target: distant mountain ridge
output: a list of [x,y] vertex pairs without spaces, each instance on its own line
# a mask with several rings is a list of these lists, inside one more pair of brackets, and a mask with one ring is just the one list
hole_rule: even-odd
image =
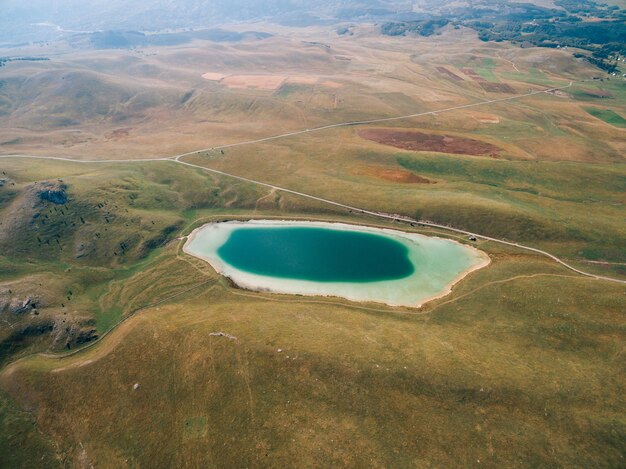
[[70,33],[116,30],[156,31],[170,29],[214,27],[227,22],[267,19],[288,24],[301,25],[338,20],[349,20],[356,17],[383,17],[390,18],[397,14],[411,15],[413,2],[405,0],[319,0],[313,1],[297,0],[194,0],[91,0],[88,4],[80,0],[67,0],[63,1],[37,0],[25,2],[18,0],[5,0],[0,3],[0,44],[51,40]]

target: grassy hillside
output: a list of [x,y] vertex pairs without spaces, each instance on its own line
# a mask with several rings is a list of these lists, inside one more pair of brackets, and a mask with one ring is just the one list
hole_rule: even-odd
[[19,409],[13,401],[4,393],[0,393],[0,467],[29,467],[52,468],[60,467],[59,461],[55,453],[56,448],[51,440],[40,433],[32,414]]
[[[571,259],[623,262],[623,193],[626,188],[626,174],[623,164],[595,164],[579,162],[557,162],[520,158],[515,147],[506,146],[502,159],[423,152],[409,152],[363,140],[354,129],[335,130],[336,139],[330,139],[327,134],[308,135],[274,143],[270,142],[249,147],[227,149],[224,155],[217,152],[187,158],[196,163],[359,207],[421,218],[471,230],[484,234],[540,246]],[[383,177],[385,171],[416,176],[432,183],[408,183]],[[461,134],[477,136],[490,143],[495,141],[474,133]],[[414,128],[423,132],[422,121],[418,121]]]
[[[522,49],[503,44],[483,43],[468,29],[448,30],[440,36],[425,38],[384,37],[370,27],[355,27],[353,36],[342,36],[321,27],[312,28],[305,38],[300,29],[267,25],[268,39],[217,44],[203,39],[179,46],[154,46],[132,49],[86,51],[69,41],[40,47],[26,46],[6,50],[1,54],[52,58],[44,61],[12,61],[0,70],[0,151],[5,154],[67,155],[82,159],[121,159],[169,155],[333,123],[431,111],[519,94],[549,86],[562,86],[598,75],[590,64],[574,59],[566,50]],[[617,113],[621,112],[624,83],[606,80],[581,84],[556,95],[485,107],[485,112],[496,115],[500,121],[486,126],[472,118],[454,120],[446,115],[431,119],[430,126],[463,129],[472,125],[505,143],[518,145],[522,152],[546,158],[609,161],[621,160],[619,129],[601,125],[577,105],[600,99],[594,90],[601,87]],[[275,81],[276,87],[262,85],[263,78]]]
[[[64,234],[45,258],[38,259],[37,233],[28,222],[13,240],[21,255],[10,257],[11,244],[5,246],[3,289],[20,298],[36,291],[40,307],[21,315],[2,313],[12,327],[2,326],[5,364],[21,356],[26,358],[3,368],[0,382],[10,397],[0,412],[7,436],[0,444],[17,449],[27,437],[30,451],[10,453],[19,462],[36,455],[53,465],[145,466],[280,467],[322,465],[396,467],[455,465],[506,467],[616,465],[623,450],[624,429],[617,415],[624,404],[620,384],[619,344],[624,340],[623,287],[585,279],[541,257],[480,242],[493,260],[490,267],[473,274],[449,295],[418,310],[352,303],[341,300],[243,292],[218,276],[206,263],[183,254],[178,236],[211,219],[280,216],[332,219],[371,223],[379,222],[344,213],[323,212],[326,207],[168,163],[87,165],[9,160],[5,172],[13,182],[1,210],[9,210],[36,181],[54,180],[62,173],[68,199],[56,215],[49,202],[35,205]],[[452,174],[482,184],[492,181],[506,191],[527,179],[542,192],[560,183],[563,196],[575,192],[567,172],[549,177],[523,168],[534,163],[481,160],[470,166],[464,158],[398,156],[399,163],[430,162],[418,171],[436,180],[435,188],[454,185]],[[53,327],[16,344],[9,332],[23,330],[46,317]],[[73,248],[90,225],[95,248],[80,258]],[[376,187],[396,187],[396,198],[402,183],[373,182],[364,203],[376,197]],[[80,328],[96,330],[88,342],[77,343]],[[616,189],[606,185],[592,196],[610,198]],[[524,222],[513,217],[502,222],[523,230]],[[31,355],[37,351],[62,349],[61,355]],[[29,409],[35,420],[20,417],[20,409]],[[61,222],[82,216],[76,227]],[[91,342],[96,344],[77,354],[72,351]],[[526,236],[545,236],[544,232],[529,231]],[[517,164],[515,174],[502,173]],[[26,436],[40,430],[43,437]],[[338,190],[333,182],[324,190]],[[126,249],[114,254],[129,239]],[[450,173],[444,168],[461,165]]]
[[626,120],[621,116],[615,112],[609,109],[604,110],[596,108],[587,108],[586,111],[593,116],[598,118],[616,127],[625,128],[626,126]]
[[154,288],[146,284],[141,285],[142,293],[129,298],[122,295],[134,275],[152,272],[154,264],[160,262],[159,251],[191,226],[208,216],[265,213],[299,213],[328,211],[327,207],[279,194],[269,197],[266,190],[229,179],[220,178],[169,162],[152,162],[145,164],[115,164],[81,165],[72,163],[14,160],[4,160],[0,212],[0,316],[3,320],[0,332],[0,364],[34,351],[72,349],[94,340],[127,315],[189,285],[184,276],[170,288]]
[[276,190],[167,161],[138,161],[148,156],[168,155],[338,122],[421,112],[421,117],[366,126],[392,136],[398,130],[459,151],[459,142],[495,150],[482,156],[406,150],[359,137],[365,126],[350,126],[198,153],[184,157],[185,161],[362,208],[425,219],[545,249],[586,271],[626,279],[624,200],[626,181],[624,130],[588,112],[590,108],[624,114],[625,85],[619,80],[591,80],[549,93],[473,107],[459,107],[589,78],[598,72],[561,50],[515,49],[508,45],[482,42],[464,28],[428,38],[382,38],[374,26],[362,25],[343,35],[315,26],[296,36],[290,27],[272,27],[272,38],[235,44],[200,41],[174,47],[85,52],[69,46],[41,46],[38,53],[56,52],[49,62],[9,62],[0,71],[0,154],[61,155],[84,160],[138,160],[96,163],[0,158],[0,466],[18,467],[619,467],[626,449],[623,348],[626,332],[624,285],[582,277],[540,255],[490,242],[474,243],[491,257],[491,264],[458,283],[451,294],[418,308],[397,308],[326,298],[255,293],[238,289],[206,263],[183,253],[184,236],[208,221],[276,217],[348,222],[412,230],[469,243],[465,236],[388,222]]
[[[289,467],[420,467],[453,465],[499,467],[558,466],[579,467],[619,465],[625,428],[618,415],[624,404],[619,377],[621,366],[618,351],[623,338],[623,288],[574,277],[546,261],[487,247],[495,265],[474,275],[449,297],[419,312],[357,305],[339,301],[244,293],[216,280],[208,267],[196,265],[211,280],[206,286],[138,314],[91,350],[66,358],[35,358],[5,371],[1,382],[25,406],[36,408],[39,427],[57,439],[61,460],[95,462],[104,467],[134,466]],[[180,282],[181,274],[203,276],[181,259],[175,246],[167,248],[162,265],[147,277],[158,286]],[[130,297],[147,283],[142,281],[129,288]],[[589,298],[594,297],[593,314],[589,314]],[[229,333],[234,339],[214,334]]]

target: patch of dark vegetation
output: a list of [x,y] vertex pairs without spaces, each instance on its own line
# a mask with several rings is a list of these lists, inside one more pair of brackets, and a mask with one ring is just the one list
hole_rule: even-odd
[[20,138],[16,138],[2,142],[0,142],[0,145],[13,145],[18,144],[22,142],[22,139]]
[[0,366],[4,365],[11,356],[27,347],[46,334],[50,334],[54,329],[54,321],[48,319],[33,322],[21,327],[16,327],[12,329],[8,336],[0,341]]
[[608,109],[590,108],[584,109],[591,115],[606,122],[607,123],[616,127],[626,128],[626,119],[619,114],[612,110]]
[[575,92],[576,97],[581,98],[597,98],[602,99],[613,98],[613,94],[609,91],[600,89],[580,89]]
[[196,90],[191,90],[187,92],[181,97],[180,103],[182,104],[185,104],[193,95],[195,91]]
[[464,81],[464,79],[452,72],[448,69],[444,67],[440,66],[439,66],[435,68],[438,69],[436,70],[454,81]]
[[182,220],[178,223],[176,223],[163,228],[161,232],[156,236],[144,242],[142,249],[146,256],[149,251],[153,250],[166,244],[171,240],[172,235],[180,229],[182,225]]
[[287,83],[282,84],[275,93],[276,96],[288,96],[297,93],[301,93],[310,91],[311,87],[301,84]]
[[386,35],[397,36],[411,33],[427,36],[434,34],[441,28],[451,23],[456,28],[462,26],[474,29],[482,41],[507,41],[525,46],[529,45],[550,48],[572,47],[589,51],[585,54],[577,53],[579,57],[583,57],[597,67],[609,73],[617,71],[617,58],[626,53],[626,11],[617,7],[585,0],[581,2],[570,0],[560,0],[555,3],[564,9],[545,8],[529,3],[520,3],[501,0],[475,1],[469,6],[433,8],[439,13],[428,19],[400,22],[388,22],[381,25],[381,32]]
[[50,182],[46,181],[36,184],[34,189],[40,201],[48,201],[57,205],[62,205],[68,202],[67,185],[61,180],[54,182]]
[[436,19],[421,20],[406,22],[394,22],[386,23],[381,26],[381,32],[386,35],[393,36],[397,36],[411,34],[415,34],[426,37],[432,35],[440,29],[450,23],[450,19],[440,18]]
[[49,61],[50,59],[46,57],[0,57],[0,67],[2,67],[6,65],[6,64],[10,62],[27,61]]
[[516,92],[509,84],[503,83],[493,83],[484,81],[479,84],[485,91],[495,93],[505,93],[512,94]]
[[0,175],[0,209],[4,208],[10,201],[14,199],[18,192],[17,192],[16,188],[15,181],[10,177],[3,171]]
[[62,314],[55,317],[45,317],[31,316],[13,326],[7,335],[0,340],[0,366],[6,363],[9,358],[39,341],[46,341],[50,350],[70,350],[98,339],[99,335],[92,322],[73,319],[68,319]]

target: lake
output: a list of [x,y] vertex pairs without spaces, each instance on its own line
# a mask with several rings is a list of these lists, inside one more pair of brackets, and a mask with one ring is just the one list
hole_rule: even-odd
[[468,273],[490,263],[488,256],[477,249],[447,239],[394,230],[336,223],[289,221],[254,220],[245,222],[236,221],[207,224],[193,231],[184,247],[185,252],[208,261],[217,272],[230,278],[239,286],[251,290],[319,296],[336,296],[355,301],[368,301],[385,303],[390,305],[417,306],[430,299],[450,293],[451,286]]

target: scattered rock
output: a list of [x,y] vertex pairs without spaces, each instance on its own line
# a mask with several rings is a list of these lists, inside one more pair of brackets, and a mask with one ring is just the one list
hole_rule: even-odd
[[78,318],[69,318],[68,322],[60,317],[56,317],[53,332],[53,348],[60,348],[71,349],[77,346],[96,340],[99,336],[96,329],[92,326],[83,322]]
[[139,383],[135,383],[133,386],[133,390],[135,390],[139,389],[140,385]]
[[213,336],[224,337],[228,338],[230,340],[236,340],[238,339],[234,336],[230,334],[223,332],[213,332],[209,333],[209,336]]
[[21,298],[15,297],[11,298],[7,296],[1,295],[0,298],[0,313],[4,313],[6,312],[13,315],[19,315],[30,312],[36,309],[39,303],[39,299],[37,297],[29,295],[25,298],[19,299]]
[[78,345],[96,340],[99,337],[96,328],[81,328],[78,332],[75,337],[75,343]]
[[4,187],[5,186],[15,185],[15,184],[13,180],[7,177],[0,177],[0,188]]
[[6,360],[10,358],[12,354],[29,345],[36,338],[52,331],[54,327],[53,321],[45,320],[37,320],[25,325],[19,325],[16,327],[12,327],[8,334],[4,335],[0,342],[0,365],[4,364]]
[[68,200],[67,189],[67,185],[62,182],[62,179],[55,182],[45,181],[36,183],[33,185],[33,189],[38,197],[40,201],[48,201],[58,205],[64,205]]

